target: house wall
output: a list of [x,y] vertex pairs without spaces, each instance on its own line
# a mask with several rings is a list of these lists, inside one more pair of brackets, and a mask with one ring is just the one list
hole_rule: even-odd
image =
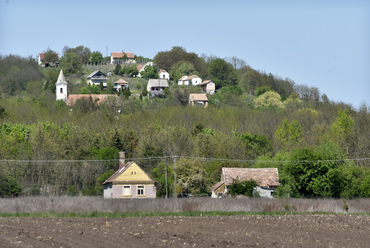
[[94,85],[95,85],[99,86],[102,81],[104,87],[107,87],[107,81],[106,79],[96,78],[98,79],[92,78],[88,79],[87,80],[87,84]]
[[112,189],[112,183],[107,183],[109,184],[105,184],[104,187],[104,199],[108,199],[113,197],[112,192],[113,194]]
[[169,73],[167,72],[162,72],[159,74],[159,78],[164,78],[168,80],[169,80]]
[[191,81],[192,85],[198,85],[202,83],[202,79],[200,78],[193,78]]
[[225,192],[225,185],[221,185],[220,187],[213,191],[212,192],[211,198],[212,196],[212,198],[216,198],[220,197],[217,195],[220,193],[224,194]]
[[[113,185],[112,190],[112,198],[156,198],[156,188],[154,184],[154,183],[149,184],[139,183],[138,184],[134,183],[123,183],[121,184]],[[130,186],[130,195],[123,195],[123,187],[126,186]],[[141,195],[137,195],[138,186],[144,186],[144,195],[140,196]],[[107,190],[107,194],[104,190],[104,196],[109,194],[108,188]]]
[[268,188],[264,188],[257,186],[256,189],[260,196],[261,197],[269,198],[273,198],[272,194],[274,191],[274,189]]

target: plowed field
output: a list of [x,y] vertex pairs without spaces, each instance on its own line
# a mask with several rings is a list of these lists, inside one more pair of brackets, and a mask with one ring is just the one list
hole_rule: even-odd
[[0,218],[0,247],[80,247],[84,248],[99,247],[225,247],[370,247],[370,216],[346,215],[286,215],[284,216],[240,216],[224,217],[220,216],[212,217],[148,217],[115,219],[111,218],[46,218],[14,217]]

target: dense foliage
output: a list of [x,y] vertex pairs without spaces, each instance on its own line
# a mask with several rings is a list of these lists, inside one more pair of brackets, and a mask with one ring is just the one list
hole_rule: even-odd
[[[176,163],[177,192],[200,194],[208,193],[210,186],[219,181],[222,167],[278,167],[281,183],[277,192],[277,196],[308,197],[369,197],[370,174],[369,165],[370,115],[368,107],[364,104],[358,110],[347,104],[331,102],[325,95],[320,96],[317,89],[296,85],[290,81],[256,71],[234,59],[234,66],[225,60],[200,58],[179,48],[174,48],[169,52],[160,52],[156,58],[164,63],[163,55],[170,56],[172,62],[165,69],[172,68],[177,72],[193,68],[194,72],[205,73],[219,84],[219,89],[215,95],[209,97],[209,105],[206,109],[187,105],[189,93],[200,91],[196,86],[182,87],[170,81],[170,89],[164,98],[150,98],[145,96],[146,84],[138,79],[130,81],[130,91],[119,92],[122,104],[118,106],[109,102],[98,104],[92,101],[79,101],[71,108],[61,101],[55,101],[55,82],[59,72],[58,68],[40,68],[35,61],[10,55],[0,58],[0,154],[1,188],[3,196],[21,193],[25,195],[40,194],[102,194],[101,183],[117,169],[118,151],[125,151],[127,158],[143,158],[134,160],[159,182],[158,196],[166,195],[165,171],[167,167],[167,195],[173,195],[174,156],[178,156]],[[86,75],[92,72],[82,66],[83,57],[88,54],[87,61],[91,58],[89,51],[82,47],[67,50],[60,62],[63,68],[71,68],[67,77],[69,91],[76,93],[104,93],[109,91],[98,86],[86,86]],[[228,73],[227,78],[212,71],[213,66]],[[79,68],[67,63],[69,57],[80,61]],[[115,76],[108,82],[109,88],[121,76]],[[14,185],[15,192],[9,192],[7,185]],[[194,67],[188,67],[190,59]]]

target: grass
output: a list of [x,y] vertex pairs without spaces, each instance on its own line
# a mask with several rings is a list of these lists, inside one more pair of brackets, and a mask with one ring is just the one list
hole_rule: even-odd
[[104,199],[100,197],[76,196],[77,197],[65,196],[51,197],[35,196],[34,197],[0,198],[0,216],[49,217],[119,217],[160,216],[214,216],[247,215],[251,214],[266,215],[297,214],[361,214],[370,215],[370,199],[356,199],[344,201],[340,199],[305,199],[283,198],[274,199],[256,198],[229,198],[213,199],[209,197],[201,197],[170,199]]

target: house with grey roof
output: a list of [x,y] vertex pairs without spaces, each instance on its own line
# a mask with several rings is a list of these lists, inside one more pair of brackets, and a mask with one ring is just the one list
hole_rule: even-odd
[[165,88],[169,88],[168,81],[167,79],[149,79],[147,86],[147,91],[151,93],[151,97],[154,97],[159,95],[164,94],[164,90]]
[[102,82],[103,86],[103,87],[107,87],[107,79],[108,79],[107,75],[106,75],[99,70],[98,71],[94,71],[94,72],[87,76],[87,84],[99,86]]

